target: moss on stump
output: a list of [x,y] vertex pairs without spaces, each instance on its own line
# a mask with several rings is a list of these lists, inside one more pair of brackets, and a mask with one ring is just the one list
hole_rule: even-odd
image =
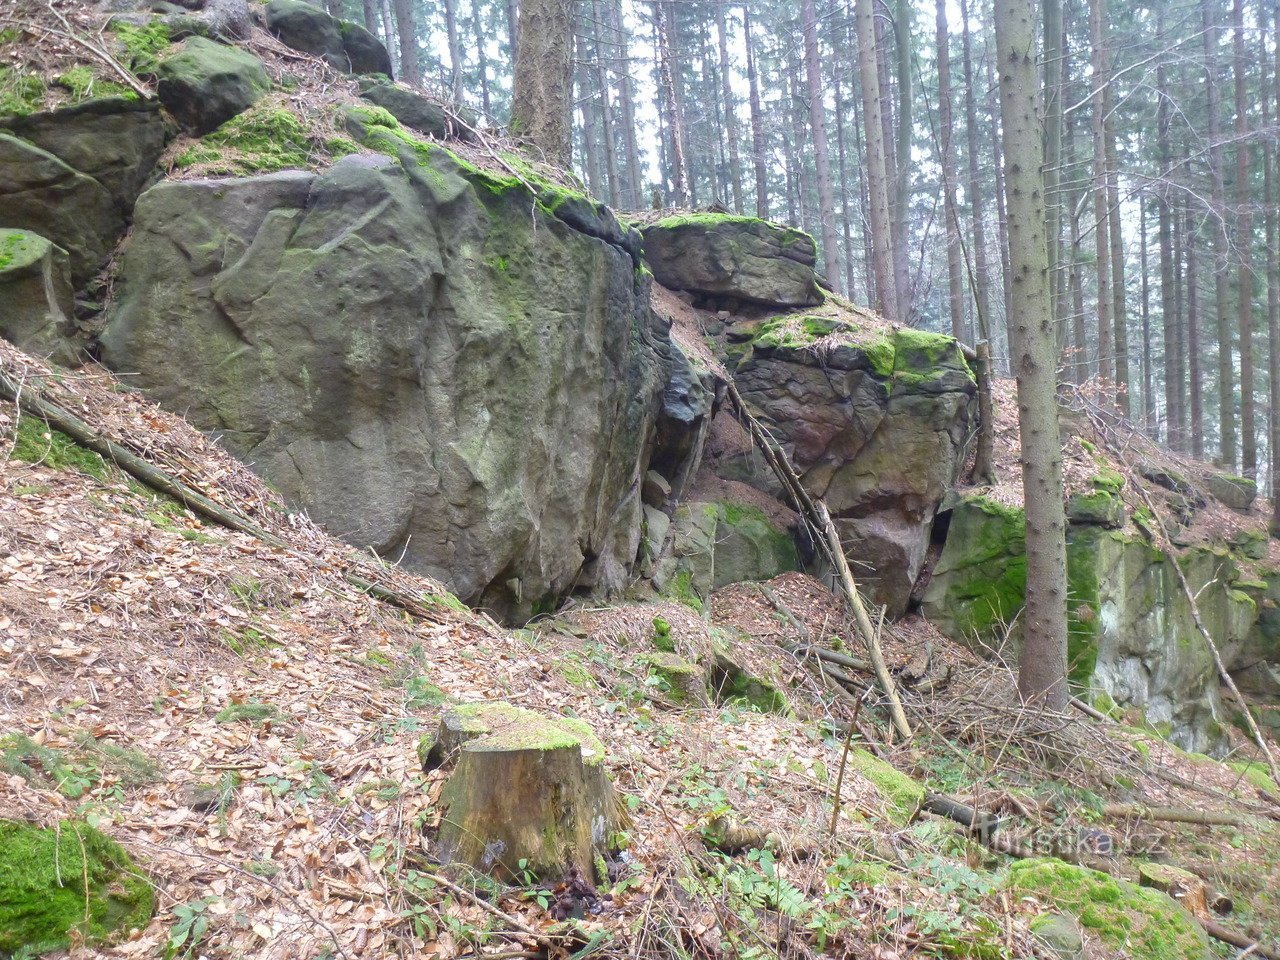
[[1163,893],[1111,877],[1103,873],[1052,859],[1019,861],[1010,867],[1008,886],[1015,893],[1032,897],[1055,909],[1073,915],[1086,930],[1101,942],[1109,956],[1122,951],[1133,960],[1206,960],[1210,952],[1206,935],[1190,913]]
[[585,722],[572,718],[550,717],[503,702],[461,705],[445,712],[435,742],[425,752],[424,766],[430,769],[454,765],[440,799],[443,813],[438,839],[438,858],[443,864],[462,863],[506,881],[523,880],[525,872],[546,878],[563,876],[572,864],[588,874],[618,828],[616,793],[603,766],[604,748]]
[[95,828],[68,820],[50,829],[10,820],[0,820],[0,954],[34,955],[78,944],[102,944],[148,923],[154,906],[152,888],[121,847]]

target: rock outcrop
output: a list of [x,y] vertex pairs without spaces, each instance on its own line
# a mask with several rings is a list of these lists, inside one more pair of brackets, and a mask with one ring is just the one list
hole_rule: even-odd
[[673,290],[685,291],[720,305],[738,302],[778,307],[800,307],[818,305],[824,300],[815,276],[816,247],[812,238],[802,231],[757,219],[716,214],[694,214],[665,218],[643,229],[645,256],[658,282]]
[[304,0],[272,0],[266,6],[267,28],[285,44],[295,49],[320,57],[336,69],[353,74],[393,74],[390,58],[383,44],[365,28],[351,21],[339,19]]
[[648,303],[648,280],[637,261],[634,239],[606,210],[549,185],[536,203],[520,180],[483,173],[441,149],[400,137],[403,131],[383,126],[366,140],[396,157],[349,156],[321,174],[297,171],[250,178],[160,183],[142,196],[101,349],[109,366],[134,372],[150,394],[212,433],[330,530],[447,582],[461,598],[517,620],[545,607],[571,589],[619,589],[638,551],[641,525],[640,486],[672,348]]
[[158,67],[158,95],[165,108],[176,118],[186,131],[200,137],[249,108],[270,89],[270,82],[260,59],[242,50],[200,37],[191,37],[181,50],[165,58]]
[[[1251,666],[1255,685],[1267,687],[1270,673],[1264,664],[1276,650],[1271,618],[1258,618],[1269,585],[1242,579],[1238,563],[1226,548],[1191,547],[1175,560],[1140,537],[1096,525],[1072,523],[1068,530],[1069,672],[1074,686],[1086,696],[1103,696],[1122,707],[1139,707],[1148,722],[1165,730],[1183,748],[1205,753],[1220,745],[1222,710],[1217,675],[1210,651],[1196,629],[1190,606],[1171,564],[1179,563],[1196,597],[1202,619],[1222,651],[1229,668]],[[1019,641],[1019,616],[1026,584],[1025,521],[1022,511],[979,497],[965,497],[949,511],[945,545],[924,595],[923,611],[943,633],[976,649],[1010,654]]]
[[[958,343],[949,337],[908,329],[891,331],[814,317],[791,315],[760,324],[734,373],[740,392],[785,443],[807,489],[826,502],[839,527],[850,558],[862,565],[860,579],[874,600],[895,617],[905,612],[924,562],[938,505],[957,479],[977,413],[975,383]],[[761,477],[759,485],[768,490],[773,478]]]
[[45,238],[30,232],[0,228],[0,334],[27,352],[52,359],[55,363],[72,364],[79,356],[70,335],[73,322],[73,298],[67,253]]
[[79,288],[98,271],[126,229],[134,202],[152,175],[170,134],[157,103],[121,97],[107,97],[52,111],[0,119],[0,227],[29,230],[45,237],[68,253],[73,283]]

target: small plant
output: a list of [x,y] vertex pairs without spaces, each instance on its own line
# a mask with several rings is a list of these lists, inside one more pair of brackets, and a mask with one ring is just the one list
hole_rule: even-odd
[[220,899],[212,896],[174,907],[173,913],[177,920],[171,930],[163,952],[164,960],[173,960],[178,957],[186,958],[195,956],[209,929],[209,908]]
[[250,700],[245,702],[229,704],[216,714],[215,721],[219,723],[249,722],[254,725],[259,725],[280,719],[281,714],[278,708],[270,704]]

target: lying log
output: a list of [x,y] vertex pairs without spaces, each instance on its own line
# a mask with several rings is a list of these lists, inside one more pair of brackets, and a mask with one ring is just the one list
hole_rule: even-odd
[[1151,807],[1140,804],[1103,804],[1101,812],[1104,817],[1114,819],[1144,820],[1161,822],[1208,825],[1238,826],[1241,822],[1240,818],[1232,814],[1215,811],[1208,811],[1185,808]]
[[585,722],[567,717],[551,717],[505,703],[491,702],[458,706],[445,711],[435,740],[423,754],[424,770],[453,767],[439,799],[443,809],[436,857],[441,864],[464,863],[506,882],[525,883],[527,873],[540,878],[560,878],[576,867],[586,876],[594,875],[596,859],[608,852],[608,844],[618,828],[620,816],[616,795],[603,765],[604,749]]

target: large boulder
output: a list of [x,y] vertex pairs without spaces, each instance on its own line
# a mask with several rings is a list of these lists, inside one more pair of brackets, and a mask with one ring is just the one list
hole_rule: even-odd
[[392,65],[385,47],[374,35],[358,24],[333,17],[318,7],[301,0],[271,0],[266,7],[267,28],[282,42],[295,49],[320,57],[336,69],[354,74],[392,74]]
[[[1191,609],[1172,563],[1179,563],[1197,599],[1200,617],[1230,663],[1244,661],[1259,606],[1240,581],[1240,571],[1228,551],[1197,547],[1181,552],[1176,560],[1143,539],[1091,525],[1068,528],[1068,666],[1071,683],[1085,696],[1102,694],[1118,705],[1139,708],[1150,723],[1162,726],[1180,746],[1200,753],[1216,749],[1221,743],[1219,684],[1211,653],[1198,632]],[[1025,518],[1022,508],[1006,506],[982,497],[965,497],[948,512],[945,545],[923,596],[923,612],[944,634],[975,649],[1015,659],[1026,583]]]
[[69,364],[77,360],[78,352],[69,336],[72,332],[74,306],[67,253],[43,237],[26,231],[0,228],[0,335],[29,353],[50,358],[56,363]]
[[352,155],[319,174],[297,171],[248,178],[161,183],[142,195],[101,346],[108,365],[133,372],[152,396],[219,437],[292,501],[335,533],[448,583],[457,596],[513,619],[526,617],[571,589],[606,591],[623,588],[640,543],[640,485],[666,374],[661,350],[667,334],[649,306],[649,286],[615,220],[598,213],[592,234],[558,217],[573,206],[536,204],[521,181],[481,172],[440,148],[397,141],[399,158]]
[[135,199],[154,173],[157,161],[171,134],[156,102],[112,97],[92,100],[58,110],[0,119],[0,227],[29,230],[44,236],[69,254],[72,282],[79,287],[99,270],[126,229]]
[[197,36],[187,40],[180,51],[165,58],[159,65],[158,95],[165,107],[189,133],[200,137],[248,109],[270,89],[271,84],[261,61],[246,51]]
[[1257,497],[1257,485],[1254,480],[1226,473],[1212,473],[1206,477],[1206,486],[1213,497],[1226,506],[1238,512],[1247,512]]
[[[828,505],[862,585],[893,617],[905,613],[927,552],[933,521],[942,498],[953,486],[964,461],[967,439],[976,414],[976,385],[958,343],[951,338],[909,329],[857,328],[824,320],[791,316],[761,325],[734,375],[742,396],[786,446],[806,488]],[[817,338],[825,340],[821,349],[813,349]]]
[[815,274],[816,247],[812,238],[802,231],[753,218],[716,214],[694,214],[665,218],[643,229],[645,257],[658,282],[671,289],[685,291],[719,303],[726,300],[780,307],[800,307],[820,304],[823,300]]
[[760,508],[741,502],[686,502],[678,507],[673,518],[672,547],[674,561],[658,586],[686,597],[690,594],[704,600],[715,590],[730,583],[768,580],[782,573],[801,569],[796,546],[790,533],[771,520]]
[[391,82],[379,76],[359,77],[358,86],[362,98],[386,110],[402,124],[423,134],[444,140],[454,133],[448,114],[442,104],[408,87]]

